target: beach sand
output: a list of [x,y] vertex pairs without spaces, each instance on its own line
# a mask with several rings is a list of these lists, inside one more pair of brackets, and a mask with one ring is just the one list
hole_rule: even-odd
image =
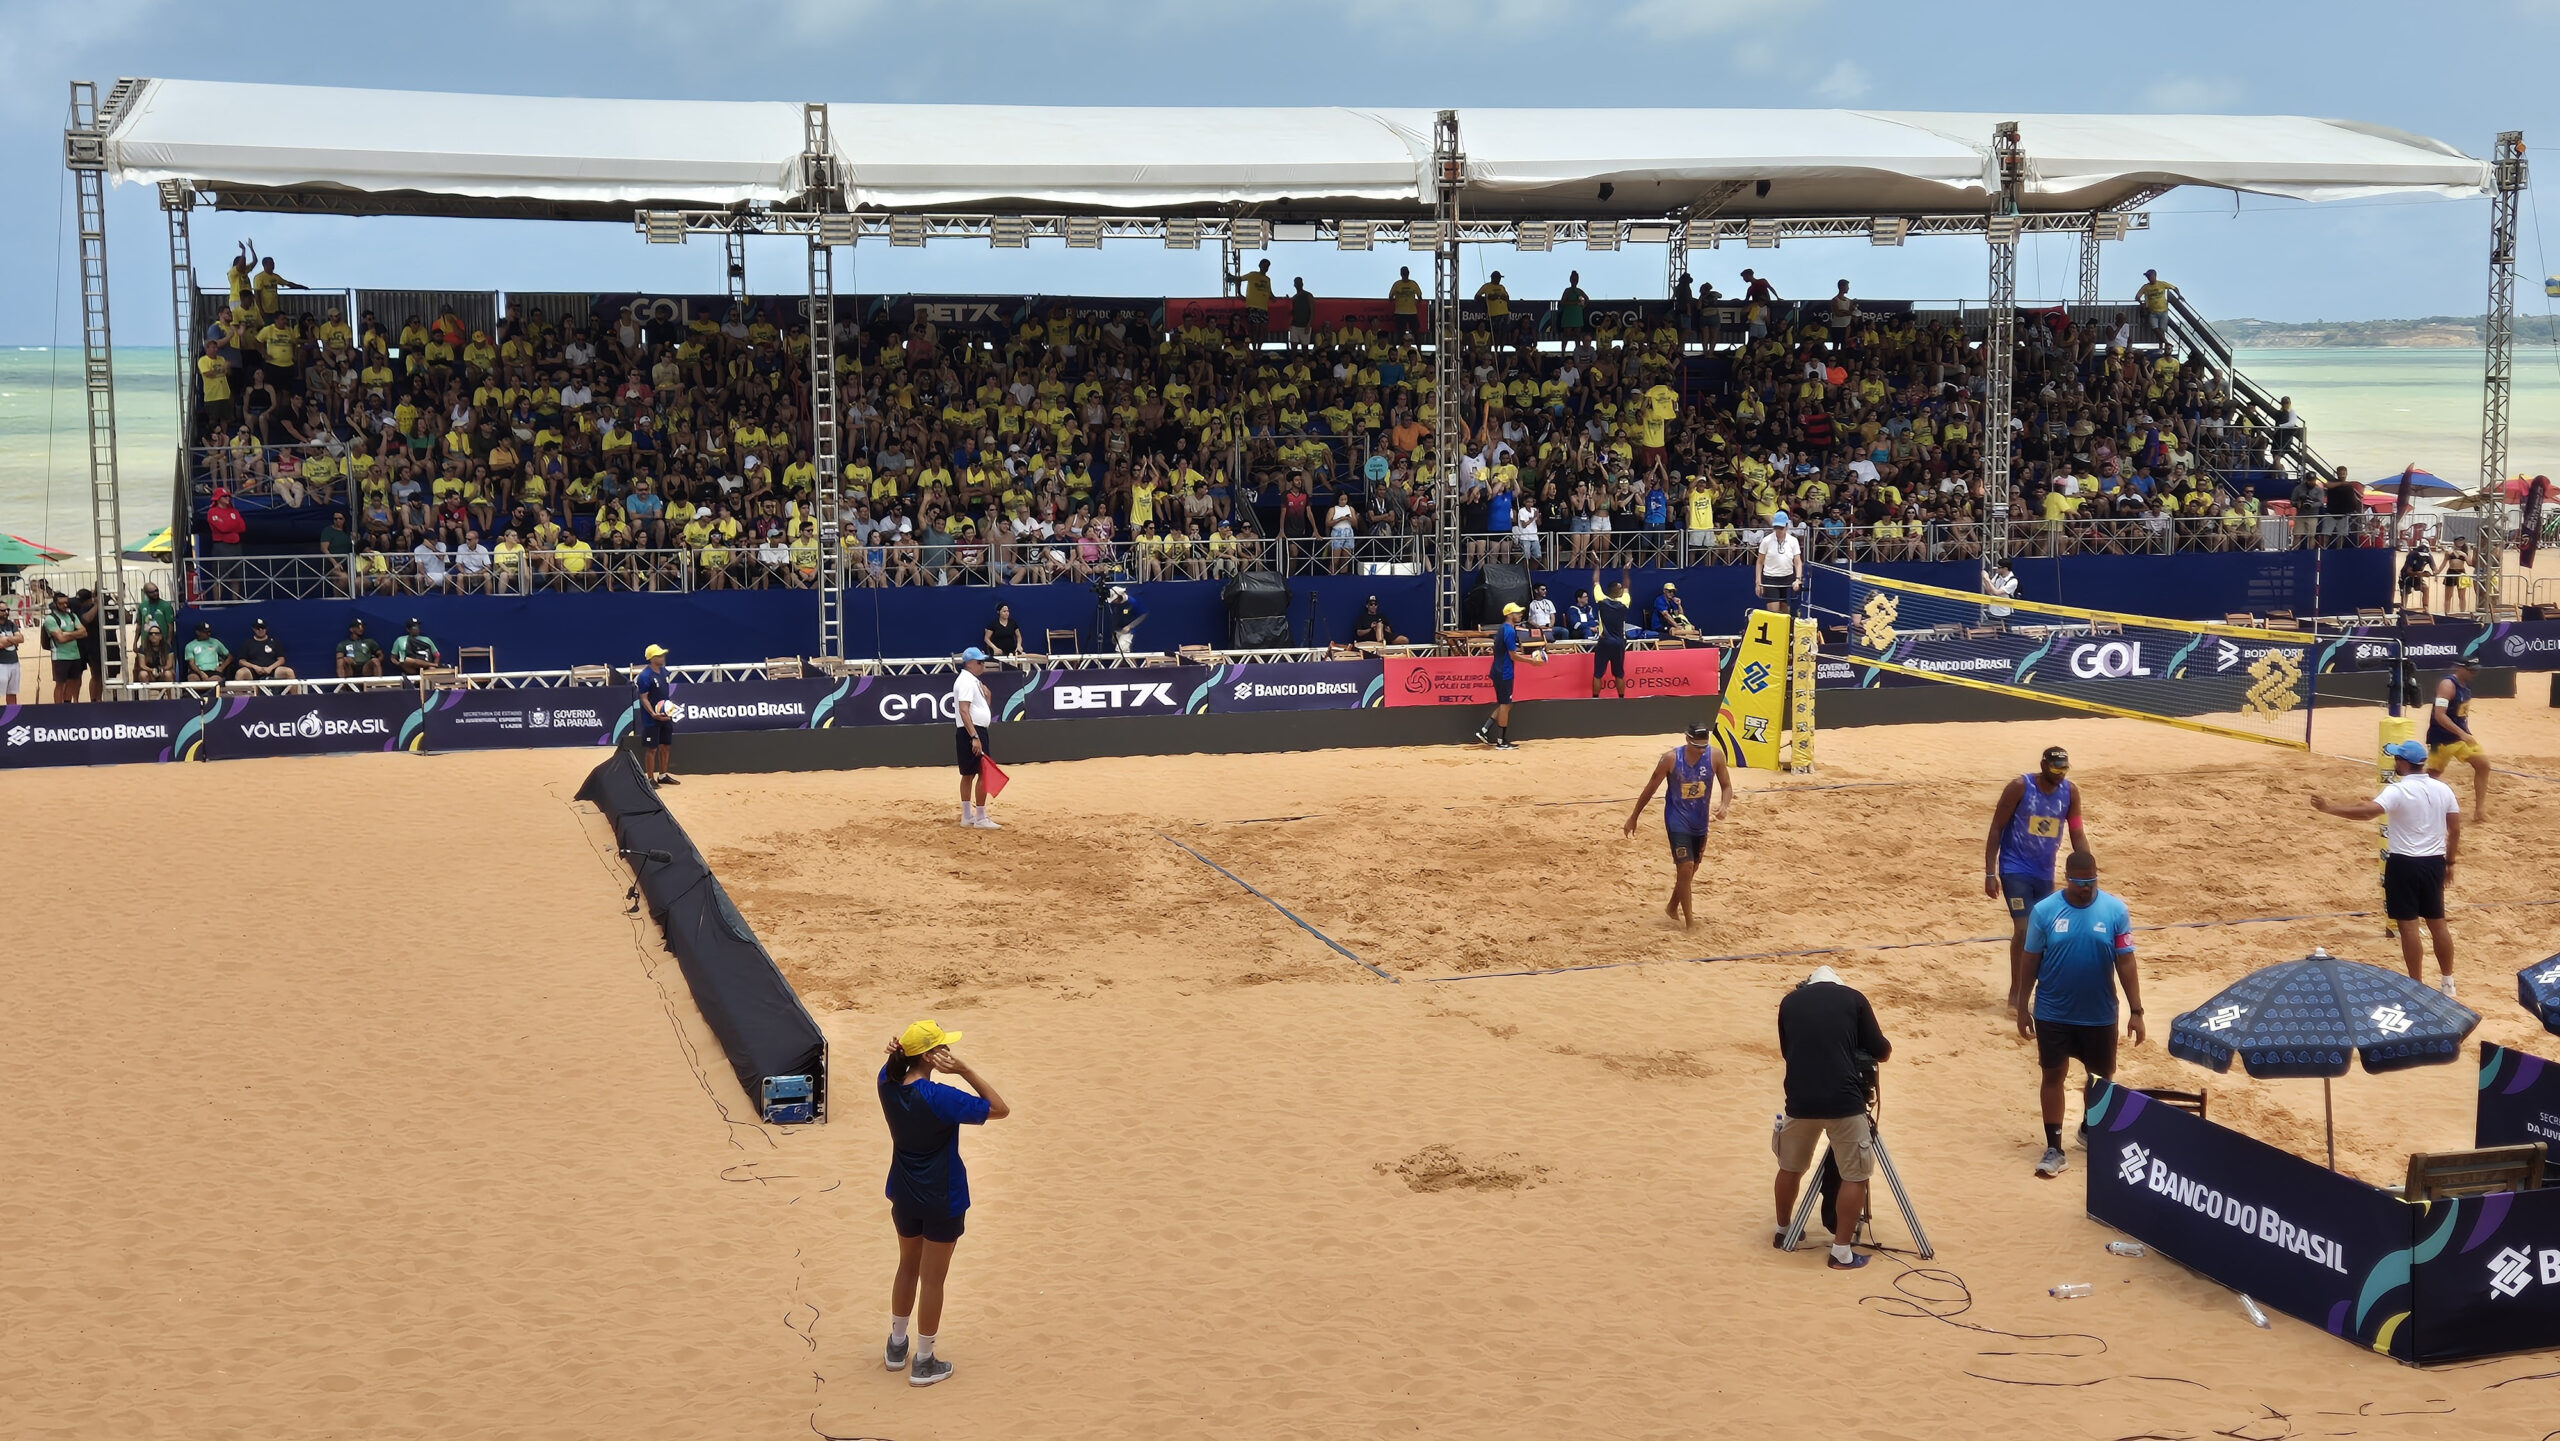
[[[1925,1275],[1888,1256],[1855,1274],[1768,1249],[1776,1003],[1814,959],[1690,959],[2001,934],[1976,863],[1996,789],[2050,742],[2071,746],[2104,876],[2142,925],[2368,909],[2372,830],[2312,814],[2303,793],[2369,794],[2369,769],[2127,721],[1830,731],[1813,778],[1758,775],[1714,839],[1691,933],[1661,918],[1669,868],[1656,816],[1622,839],[1625,806],[1666,739],[1018,766],[992,834],[959,829],[947,770],[689,778],[670,800],[835,1041],[835,1120],[785,1131],[723,1122],[749,1112],[662,954],[637,952],[596,818],[566,803],[592,753],[372,757],[22,775],[23,811],[65,818],[27,868],[0,1055],[33,1123],[0,1131],[10,1324],[0,1342],[0,1411],[22,1435],[1175,1437],[2540,1435],[2560,1412],[2551,1354],[2427,1372],[2400,1366],[2281,1316],[2257,1332],[2229,1293],[2162,1258],[2117,1259],[2082,1210],[2085,1167],[2039,1182],[2032,1054],[2003,1010],[2004,942],[1822,957],[1869,994],[1898,1050],[1885,1069],[1884,1131],[1939,1256]],[[951,1025],[1015,1115],[964,1138],[975,1196],[941,1340],[959,1375],[921,1392],[880,1367],[892,1246],[881,1186],[886,1138],[867,1084],[887,1037],[920,1014]],[[2510,1001],[2513,970],[2560,948],[2550,877],[2560,783],[2502,777],[2455,894],[2464,996],[2487,1015],[2480,1037],[2560,1053]],[[2159,1024],[2255,965],[2309,952],[2394,961],[2373,917],[2144,932],[2146,1008]],[[2468,1144],[2473,1070],[2466,1064],[2336,1083],[2341,1166],[2393,1181],[2411,1150]],[[2308,1155],[2320,1147],[2319,1087],[2212,1075],[2167,1058],[2158,1034],[2124,1062],[2128,1081],[2209,1089],[2216,1119]],[[148,867],[191,897],[164,924],[63,925],[48,897]],[[2501,765],[2560,778],[2560,716],[2535,701],[2479,705]],[[2367,754],[2372,712],[2324,712],[2321,750]],[[1208,855],[1359,957],[1335,950],[1172,842]],[[1537,977],[1491,972],[1630,961],[1656,964]]]

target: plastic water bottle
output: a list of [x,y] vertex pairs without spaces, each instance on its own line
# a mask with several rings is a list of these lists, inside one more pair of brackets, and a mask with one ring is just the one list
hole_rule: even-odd
[[2242,1306],[2252,1324],[2261,1330],[2270,1329],[2270,1322],[2263,1310],[2248,1295],[2244,1294],[2240,1297]]
[[2147,1248],[2141,1243],[2125,1241],[2109,1242],[2105,1248],[2109,1253],[2123,1257],[2140,1257],[2147,1254]]
[[2049,1288],[2049,1295],[2057,1299],[2068,1299],[2085,1298],[2091,1295],[2093,1291],[2092,1283],[2062,1283]]

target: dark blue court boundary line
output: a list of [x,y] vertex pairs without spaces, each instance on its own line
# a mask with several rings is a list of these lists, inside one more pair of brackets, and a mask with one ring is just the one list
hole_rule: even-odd
[[1159,836],[1269,905],[1287,919],[1337,953],[1391,984],[1401,984],[1399,978],[1366,961],[1307,922],[1274,899],[1194,848],[1159,831]]
[[[1637,960],[1562,967],[1415,978],[1422,983],[1444,983],[1506,978],[1534,977],[1663,965],[1696,965],[1999,943],[2007,943],[2009,935],[1873,945],[1851,944],[1802,949],[1663,960]],[[2377,916],[2383,913],[2377,909],[2157,924],[2131,927],[2136,933]],[[2463,903],[2447,907],[2451,910],[2486,910],[2560,905],[2560,898],[2490,903]]]

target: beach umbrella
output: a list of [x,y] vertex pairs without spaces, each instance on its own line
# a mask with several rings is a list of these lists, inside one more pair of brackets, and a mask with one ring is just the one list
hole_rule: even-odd
[[2259,1078],[2321,1077],[2329,1162],[2334,1171],[2334,1115],[2328,1080],[2347,1073],[2353,1060],[2374,1074],[2457,1060],[2463,1042],[2481,1021],[2477,1013],[2396,970],[2334,957],[2317,948],[2310,957],[2261,968],[2171,1022],[2169,1054],[2223,1073],[2237,1055],[2249,1075]]
[[2518,998],[2520,1003],[2539,1020],[2547,1031],[2560,1036],[2560,953],[2523,968],[2518,975]]
[[121,554],[124,559],[140,561],[167,561],[173,556],[174,545],[170,526],[163,526],[142,539],[127,544]]
[[73,553],[12,534],[0,534],[0,566],[20,567],[53,562],[67,558]]
[[2504,498],[2510,503],[2519,503],[2525,499],[2530,489],[2538,489],[2548,499],[2554,484],[2545,476],[2529,477],[2518,475],[2508,478],[2504,483]]

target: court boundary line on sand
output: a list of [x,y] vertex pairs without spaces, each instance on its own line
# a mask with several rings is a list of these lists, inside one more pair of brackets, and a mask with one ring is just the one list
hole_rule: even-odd
[[1401,984],[1400,978],[1390,974],[1360,957],[1300,917],[1276,900],[1194,848],[1160,831],[1158,836],[1180,849],[1270,906],[1281,915],[1337,953],[1391,984]]
[[[1420,983],[1442,983],[1594,972],[1658,965],[1693,965],[1928,948],[2007,943],[2011,936],[1994,936],[1877,944],[1841,944],[1823,947],[1691,958],[1645,959],[1558,967],[1414,978]],[[2132,927],[2136,933],[2376,916],[2383,913],[2377,909],[2152,924]],[[2560,898],[2517,901],[2458,904],[2447,909],[2474,910],[2503,909],[2560,905]]]

